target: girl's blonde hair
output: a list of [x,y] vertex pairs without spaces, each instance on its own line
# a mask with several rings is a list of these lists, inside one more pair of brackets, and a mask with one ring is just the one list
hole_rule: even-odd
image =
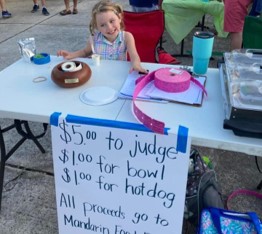
[[[95,29],[97,28],[96,15],[99,13],[110,11],[112,11],[120,18],[118,19],[122,19],[122,14],[123,16],[123,11],[122,7],[118,4],[114,3],[109,0],[102,0],[95,4],[92,10],[92,16],[89,28],[91,35],[94,35]],[[124,29],[124,25],[123,20],[121,20],[120,26],[122,31]]]

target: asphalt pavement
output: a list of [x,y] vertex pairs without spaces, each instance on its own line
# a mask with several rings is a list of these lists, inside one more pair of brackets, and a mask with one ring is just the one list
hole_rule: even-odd
[[[26,141],[9,159],[5,168],[4,187],[0,220],[0,234],[54,234],[58,233],[57,215],[55,197],[55,187],[54,180],[50,128],[47,133],[40,141],[47,153],[41,153],[37,147],[30,141]],[[92,0],[79,0],[78,7],[79,14],[62,16],[58,13],[64,9],[64,2],[60,0],[47,0],[47,6],[50,16],[43,16],[40,9],[37,13],[30,13],[34,3],[30,0],[7,0],[8,10],[12,13],[12,17],[8,19],[0,18],[0,71],[18,60],[20,56],[17,41],[22,38],[34,37],[36,41],[37,51],[55,54],[58,49],[77,50],[84,47],[89,35],[88,27],[92,6],[98,1]],[[240,188],[255,190],[262,177],[256,167],[254,156],[240,153],[201,147],[197,147],[201,154],[209,156],[217,173],[217,177],[222,187],[223,195],[225,199],[231,191]],[[262,219],[262,201],[257,199],[244,196],[232,201],[231,209],[238,211],[256,211]],[[210,66],[216,67],[217,61],[221,58],[220,53],[229,50],[229,42],[227,38],[215,38],[214,51],[218,52],[210,62]],[[166,31],[163,38],[165,50],[172,54],[180,54],[180,45],[175,45]],[[5,140],[8,150],[20,138],[15,131],[10,131],[5,134]],[[192,49],[192,32],[185,40],[185,54]],[[185,65],[192,65],[192,57],[176,57]],[[36,132],[41,131],[42,123],[30,123],[31,128]],[[0,124],[2,128],[12,123],[13,119],[0,119]],[[129,9],[128,0],[117,1],[127,10]],[[207,16],[206,22],[212,31],[213,26],[211,17]],[[185,222],[184,233],[193,233],[192,229],[188,228]],[[262,157],[259,162],[262,169]]]

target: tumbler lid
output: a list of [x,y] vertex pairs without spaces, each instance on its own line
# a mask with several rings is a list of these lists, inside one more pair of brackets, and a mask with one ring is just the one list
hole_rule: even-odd
[[206,39],[214,37],[214,33],[207,31],[198,31],[194,33],[194,36],[199,38]]

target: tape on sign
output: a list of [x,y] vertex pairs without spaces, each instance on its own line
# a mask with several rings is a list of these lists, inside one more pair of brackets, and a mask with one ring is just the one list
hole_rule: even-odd
[[67,72],[71,72],[75,71],[76,67],[76,66],[75,62],[66,62],[62,64],[61,67],[63,71]]

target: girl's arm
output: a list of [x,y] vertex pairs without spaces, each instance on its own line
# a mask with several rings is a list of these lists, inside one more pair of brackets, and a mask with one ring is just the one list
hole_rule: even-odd
[[130,57],[131,66],[130,71],[131,73],[133,70],[138,71],[143,73],[147,73],[147,70],[142,67],[141,64],[140,58],[137,51],[135,44],[135,41],[133,35],[129,32],[125,32],[125,39],[127,46],[127,51]]
[[91,45],[89,41],[89,39],[85,48],[74,52],[70,52],[65,50],[59,50],[57,53],[58,56],[63,56],[64,58],[69,60],[72,59],[79,57],[85,58],[86,57],[90,56],[92,54],[92,50]]

